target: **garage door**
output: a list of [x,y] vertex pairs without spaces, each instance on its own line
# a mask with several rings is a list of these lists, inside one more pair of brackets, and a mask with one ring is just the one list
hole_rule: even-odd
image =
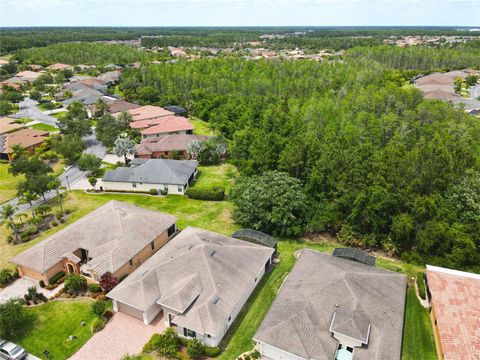
[[118,311],[123,313],[140,320],[143,321],[143,313],[139,310],[127,305],[122,303],[118,303]]

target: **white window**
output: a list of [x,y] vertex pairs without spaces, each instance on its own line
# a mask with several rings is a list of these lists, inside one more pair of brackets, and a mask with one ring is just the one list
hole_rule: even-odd
[[183,186],[182,185],[178,185],[178,192],[183,192]]

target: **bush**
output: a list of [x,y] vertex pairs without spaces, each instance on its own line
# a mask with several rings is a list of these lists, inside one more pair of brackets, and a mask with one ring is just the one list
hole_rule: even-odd
[[160,191],[161,195],[166,196],[168,193],[168,189],[164,189]]
[[150,189],[149,192],[150,195],[158,195],[158,190],[156,189]]
[[186,194],[188,198],[200,200],[216,201],[220,201],[224,200],[225,194],[225,188],[222,186],[212,186],[210,187],[191,187],[186,190]]
[[109,310],[108,310],[106,311],[105,311],[103,315],[107,322],[109,320],[113,317],[113,312]]
[[188,343],[187,348],[187,352],[189,356],[193,359],[198,359],[202,357],[204,353],[204,347],[202,343],[198,340],[197,339],[193,339]]
[[144,346],[143,348],[143,352],[152,352],[156,350],[160,347],[161,338],[161,334],[153,334],[151,338],[149,340]]
[[100,278],[100,280],[99,284],[103,290],[108,292],[109,291],[113,289],[118,283],[117,278],[111,276],[111,274],[107,273]]
[[65,286],[64,286],[66,291],[74,292],[78,293],[79,292],[85,291],[87,288],[87,283],[86,279],[82,276],[76,275],[69,275],[65,277]]
[[24,240],[33,235],[37,233],[38,233],[38,228],[34,225],[29,225],[25,230],[21,232],[20,236],[22,240]]
[[45,288],[45,282],[42,280],[39,281],[39,285],[41,288]]
[[106,305],[105,301],[100,301],[96,300],[92,305],[92,312],[99,317],[100,317],[104,314],[106,306]]
[[423,273],[418,273],[416,277],[416,280],[418,288],[419,294],[422,299],[426,299],[427,298],[425,284],[425,273],[421,272]]
[[0,270],[0,286],[5,286],[12,282],[14,279],[14,274],[12,270],[10,269],[5,268],[5,269]]
[[252,359],[260,359],[261,355],[257,350],[256,351],[255,349],[251,355]]
[[22,330],[22,326],[24,322],[26,315],[25,310],[23,306],[24,302],[20,299],[16,298],[12,298],[0,304],[0,338],[9,338],[14,337],[19,335]]
[[90,330],[91,328],[92,333],[95,333],[102,330],[105,326],[106,325],[106,321],[103,319],[99,318],[95,318],[92,322],[91,325]]
[[52,284],[56,284],[61,277],[62,279],[65,275],[65,273],[64,271],[60,271],[51,278],[49,279],[49,283]]
[[89,291],[93,293],[100,293],[102,291],[101,287],[97,284],[95,283],[93,283],[89,285]]
[[216,357],[220,355],[222,351],[220,347],[212,347],[204,346],[204,355],[208,357]]

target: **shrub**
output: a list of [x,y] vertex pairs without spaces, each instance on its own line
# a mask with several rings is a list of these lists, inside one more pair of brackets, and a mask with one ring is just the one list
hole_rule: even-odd
[[260,359],[261,355],[257,350],[254,350],[251,355],[252,359]]
[[92,321],[91,326],[90,328],[93,334],[101,330],[105,327],[106,323],[106,321],[100,318],[96,318]]
[[416,277],[416,280],[420,297],[423,299],[426,299],[427,295],[426,296],[425,281],[425,273],[418,273]]
[[65,272],[63,271],[61,271],[59,272],[49,279],[49,283],[52,284],[56,284],[61,277],[62,279],[65,275]]
[[158,349],[159,354],[163,356],[174,356],[177,354],[179,346],[178,336],[176,332],[173,328],[169,327],[160,337],[160,346]]
[[39,281],[39,285],[41,288],[45,288],[45,282],[42,280]]
[[99,284],[103,290],[108,292],[109,291],[113,289],[118,283],[117,278],[113,277],[109,274],[107,273],[100,278]]
[[23,306],[24,302],[20,299],[16,298],[12,298],[0,304],[0,338],[9,338],[17,336],[20,334],[26,315],[25,310]]
[[220,355],[222,351],[220,347],[212,347],[204,346],[204,355],[208,357],[216,357]]
[[99,317],[100,317],[104,314],[106,306],[106,303],[103,301],[96,300],[92,305],[92,312]]
[[202,357],[204,352],[204,347],[202,343],[198,340],[197,339],[193,339],[188,343],[187,348],[187,352],[189,356],[193,359],[198,359]]
[[56,220],[52,220],[50,224],[51,224],[52,227],[54,227],[58,226],[58,222]]
[[166,196],[168,193],[168,189],[164,189],[160,191],[161,195]]
[[141,360],[143,359],[142,355],[131,355],[127,353],[122,356],[120,360]]
[[150,195],[158,195],[158,190],[156,189],[150,189],[149,191]]
[[76,275],[69,275],[65,277],[65,286],[64,286],[67,291],[76,292],[81,292],[86,290],[87,288],[87,283],[86,279],[82,276]]
[[37,226],[33,225],[31,225],[26,228],[26,229],[21,232],[20,237],[24,240],[33,235],[39,232]]
[[188,198],[200,200],[216,201],[220,201],[224,200],[225,194],[225,188],[222,186],[212,186],[210,187],[191,187],[186,190],[186,194]]
[[161,338],[161,334],[153,334],[151,338],[149,340],[144,346],[143,348],[143,352],[152,352],[156,350],[160,347]]
[[89,291],[93,293],[100,293],[102,291],[101,287],[97,284],[95,283],[93,283],[89,285]]
[[113,317],[113,312],[109,310],[108,310],[106,311],[105,311],[103,315],[107,322],[109,320]]
[[101,294],[97,296],[97,300],[102,301],[106,299],[104,298],[106,298],[104,294]]
[[5,269],[0,270],[0,284],[1,286],[5,286],[7,285],[14,280],[14,274],[12,270],[10,269],[5,268]]

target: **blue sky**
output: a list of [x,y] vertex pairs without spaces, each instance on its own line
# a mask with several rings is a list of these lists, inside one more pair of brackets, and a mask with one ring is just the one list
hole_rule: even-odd
[[340,25],[364,25],[379,26],[383,25],[480,26],[480,0],[222,0],[0,0],[0,26],[190,26],[266,26],[299,25],[327,26]]

